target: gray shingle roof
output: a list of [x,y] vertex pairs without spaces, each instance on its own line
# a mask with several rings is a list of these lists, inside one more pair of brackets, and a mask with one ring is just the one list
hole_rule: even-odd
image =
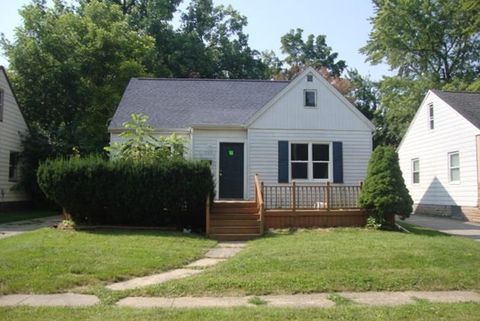
[[111,122],[109,128],[122,128],[124,122],[129,120],[132,113],[144,113],[150,117],[149,124],[157,128],[188,128],[194,125],[215,125],[238,126],[245,125],[250,118],[277,94],[288,85],[289,81],[236,80],[186,79],[168,79],[132,78],[127,87]]
[[480,92],[459,92],[449,91],[433,90],[431,91],[444,101],[475,126],[480,129]]

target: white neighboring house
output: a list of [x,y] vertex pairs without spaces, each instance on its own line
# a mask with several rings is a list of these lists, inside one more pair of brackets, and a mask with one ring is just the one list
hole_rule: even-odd
[[480,158],[480,92],[454,92],[434,90],[430,90],[425,97],[401,142],[398,148],[401,169],[407,186],[415,204],[415,213],[447,216],[475,221],[480,221],[479,200]]
[[28,204],[29,198],[25,193],[13,189],[19,178],[19,154],[21,150],[21,133],[28,133],[28,128],[18,104],[4,67],[0,65],[0,211],[14,209],[22,207]]
[[156,128],[159,135],[175,132],[188,140],[188,158],[209,160],[216,183],[216,197],[222,199],[252,199],[254,195],[254,175],[258,173],[266,184],[286,183],[294,181],[305,183],[331,182],[349,184],[357,184],[364,179],[372,148],[372,134],[375,126],[366,118],[316,71],[309,67],[292,81],[238,80],[133,78],[127,87],[109,127],[112,142],[119,141],[118,135],[123,131],[123,123],[129,120],[132,113],[143,113],[150,116],[150,124]]

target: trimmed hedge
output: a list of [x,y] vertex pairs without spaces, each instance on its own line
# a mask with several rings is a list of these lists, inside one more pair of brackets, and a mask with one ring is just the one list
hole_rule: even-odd
[[205,225],[205,201],[208,194],[213,195],[214,184],[209,164],[203,161],[192,161],[180,160],[161,162],[146,162],[112,161],[97,157],[48,160],[39,166],[37,177],[39,185],[49,199],[54,201],[68,212],[76,223],[106,225],[159,226],[175,226],[202,229]]

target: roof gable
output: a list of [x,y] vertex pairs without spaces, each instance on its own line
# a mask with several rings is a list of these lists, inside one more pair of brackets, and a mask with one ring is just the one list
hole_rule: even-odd
[[186,79],[167,79],[133,78],[128,85],[108,129],[122,128],[124,122],[128,121],[132,113],[143,113],[150,116],[150,124],[157,128],[188,128],[197,125],[244,126],[251,117],[277,94],[288,85],[289,81],[238,80]]
[[475,126],[480,129],[480,92],[458,92],[450,91],[432,90],[432,92],[446,103],[455,110],[466,119]]

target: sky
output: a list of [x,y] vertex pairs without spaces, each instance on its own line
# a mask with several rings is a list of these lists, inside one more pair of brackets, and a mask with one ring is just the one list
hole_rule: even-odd
[[[386,64],[372,65],[365,61],[365,56],[359,53],[359,48],[365,45],[371,30],[371,25],[368,19],[373,15],[373,6],[370,0],[214,0],[215,4],[231,5],[248,19],[248,25],[245,30],[249,37],[249,43],[251,48],[261,51],[266,50],[273,50],[281,57],[280,42],[281,36],[293,29],[300,28],[304,30],[304,36],[311,34],[317,35],[324,34],[328,45],[339,54],[339,58],[345,60],[349,68],[357,68],[362,75],[370,75],[372,79],[379,80],[384,75],[393,75]],[[0,32],[5,34],[9,40],[13,40],[14,28],[22,24],[18,11],[23,5],[28,4],[31,0],[1,0],[2,4],[0,12]],[[1,52],[0,55],[0,65],[8,66],[8,62]],[[184,1],[180,8],[184,8],[189,1]]]

